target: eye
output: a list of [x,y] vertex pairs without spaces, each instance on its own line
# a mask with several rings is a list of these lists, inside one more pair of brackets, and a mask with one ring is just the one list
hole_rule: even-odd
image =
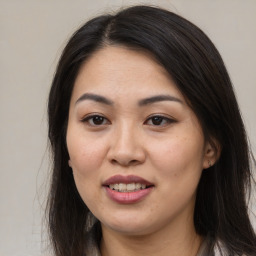
[[100,115],[93,114],[95,115],[91,115],[87,116],[81,120],[83,123],[87,123],[91,126],[99,126],[109,124],[109,123],[108,119]]
[[153,126],[163,126],[167,125],[171,123],[174,123],[175,121],[174,119],[168,118],[164,116],[158,115],[156,115],[151,117],[146,120],[145,124]]

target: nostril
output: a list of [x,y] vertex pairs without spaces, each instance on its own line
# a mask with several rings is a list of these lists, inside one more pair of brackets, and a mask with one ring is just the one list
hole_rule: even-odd
[[134,159],[135,160],[127,160],[127,161],[123,159],[115,160],[117,159],[112,159],[111,162],[113,165],[117,165],[116,164],[125,166],[136,165],[140,162],[139,161]]
[[112,164],[117,164],[118,163],[117,160],[113,159],[111,161]]

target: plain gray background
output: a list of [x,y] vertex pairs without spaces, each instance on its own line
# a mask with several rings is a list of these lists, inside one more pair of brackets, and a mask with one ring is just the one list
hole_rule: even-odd
[[256,0],[182,0],[160,1],[82,0],[69,1],[65,0],[0,0],[0,126],[0,256],[9,256],[50,255],[44,251],[45,243],[44,227],[41,221],[47,189],[47,179],[49,175],[49,163],[47,151],[47,117],[46,113],[47,97],[57,60],[67,40],[74,30],[85,21],[94,16],[106,11],[113,11],[120,7],[140,3],[157,4],[181,15],[198,25],[212,40],[220,51],[232,79],[254,152],[256,152],[256,87],[255,83],[256,79]]

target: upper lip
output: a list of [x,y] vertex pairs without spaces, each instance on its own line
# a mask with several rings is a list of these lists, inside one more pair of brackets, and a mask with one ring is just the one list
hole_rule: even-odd
[[122,183],[126,184],[135,183],[145,184],[147,186],[152,186],[153,184],[145,179],[142,178],[138,176],[132,175],[125,176],[121,175],[116,175],[109,178],[105,181],[103,182],[103,186],[109,186],[111,184],[117,184]]

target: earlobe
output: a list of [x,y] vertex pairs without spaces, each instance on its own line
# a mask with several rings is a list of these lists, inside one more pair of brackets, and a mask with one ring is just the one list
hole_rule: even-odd
[[203,166],[204,169],[207,169],[213,166],[219,158],[220,154],[220,150],[219,143],[216,143],[216,140],[214,143],[214,147],[211,143],[208,142],[205,148],[205,152]]
[[70,159],[69,158],[68,163],[69,167],[71,167],[72,169],[72,164]]
[[209,168],[214,165],[215,161],[215,155],[216,155],[213,149],[207,149],[205,153],[203,167],[205,169]]

